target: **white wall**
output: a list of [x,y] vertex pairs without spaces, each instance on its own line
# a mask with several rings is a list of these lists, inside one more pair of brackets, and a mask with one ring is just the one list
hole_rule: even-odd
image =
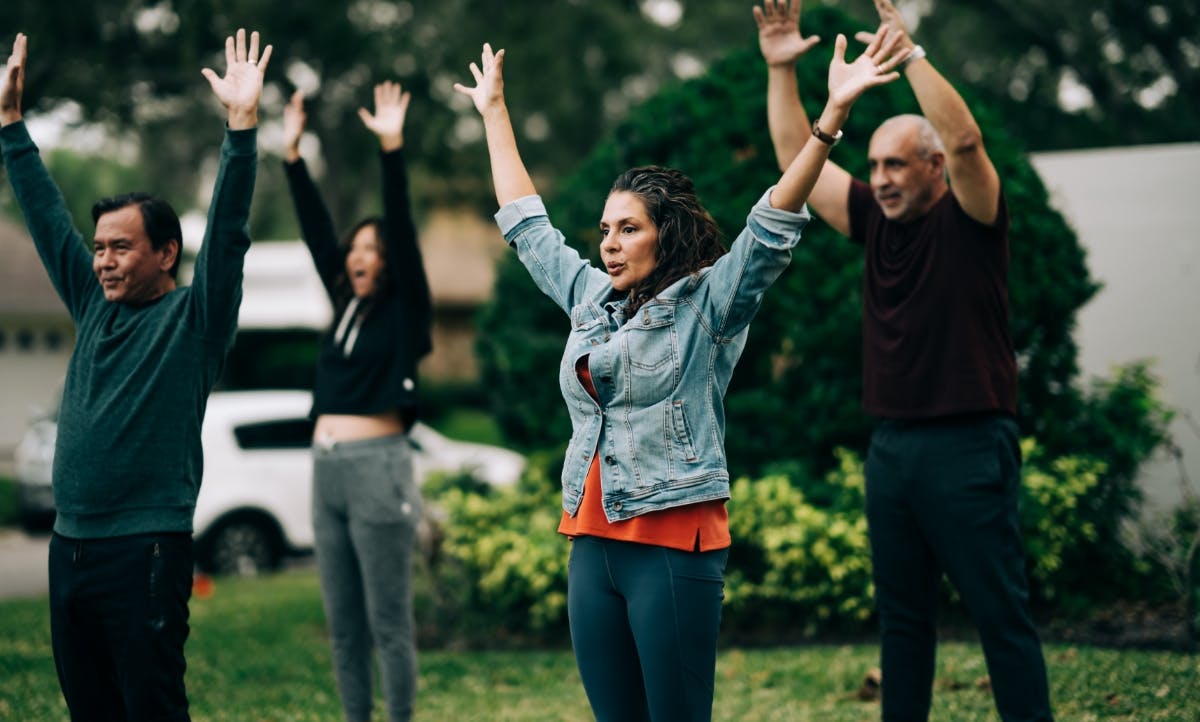
[[[1031,159],[1051,194],[1052,202],[1074,227],[1087,254],[1087,266],[1104,287],[1078,315],[1079,362],[1083,375],[1109,375],[1114,365],[1145,358],[1155,359],[1154,369],[1161,378],[1163,399],[1176,409],[1177,417],[1170,427],[1195,490],[1200,491],[1200,201],[1195,196],[1195,175],[1200,166],[1200,143],[1035,154]],[[1153,509],[1176,504],[1180,498],[1180,472],[1175,460],[1162,453],[1142,470],[1141,480]]]

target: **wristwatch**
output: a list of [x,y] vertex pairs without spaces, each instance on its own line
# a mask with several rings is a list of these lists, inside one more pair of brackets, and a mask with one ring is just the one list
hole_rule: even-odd
[[832,147],[838,143],[843,138],[843,131],[839,129],[835,134],[831,135],[821,130],[815,119],[812,126],[812,132],[813,136],[822,142]]

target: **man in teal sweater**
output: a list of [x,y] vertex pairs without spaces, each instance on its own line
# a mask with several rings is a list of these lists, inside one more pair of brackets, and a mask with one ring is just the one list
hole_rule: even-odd
[[0,148],[11,184],[47,272],[76,324],[76,342],[64,385],[53,476],[57,516],[49,554],[52,646],[60,684],[73,720],[189,720],[184,674],[192,568],[192,517],[202,473],[200,430],[206,402],[232,341],[240,301],[243,260],[250,243],[246,224],[255,180],[257,107],[271,46],[259,53],[259,34],[241,31],[226,41],[227,72],[223,78],[207,68],[202,71],[229,117],[204,240],[190,287],[176,287],[175,274],[182,245],[178,219],[167,203],[140,192],[102,200],[92,209],[96,226],[90,254],[22,121],[21,106],[27,40],[18,33],[0,85]]

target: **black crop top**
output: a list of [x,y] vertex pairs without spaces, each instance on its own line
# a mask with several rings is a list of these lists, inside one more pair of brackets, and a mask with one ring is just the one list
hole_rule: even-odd
[[333,221],[302,159],[284,166],[303,235],[321,279],[336,311],[332,327],[321,339],[311,417],[327,414],[370,415],[398,408],[408,426],[416,417],[418,361],[431,350],[431,299],[410,210],[403,149],[381,154],[385,228],[386,278],[371,297],[356,299],[348,291],[338,292],[335,283],[344,272],[345,256],[335,233]]

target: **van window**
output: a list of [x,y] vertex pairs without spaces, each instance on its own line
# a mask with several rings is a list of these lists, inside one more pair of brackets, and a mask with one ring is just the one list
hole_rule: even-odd
[[240,448],[247,450],[287,449],[305,448],[311,445],[314,421],[307,418],[294,418],[251,423],[238,426],[234,429],[234,434]]

